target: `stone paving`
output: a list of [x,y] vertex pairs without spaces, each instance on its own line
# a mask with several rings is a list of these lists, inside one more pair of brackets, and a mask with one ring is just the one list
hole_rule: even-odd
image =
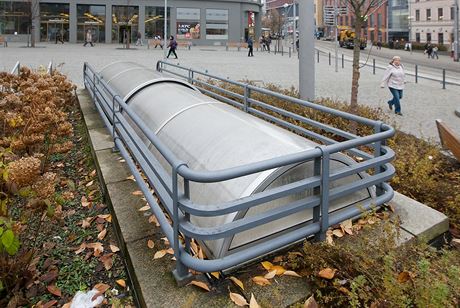
[[[441,119],[460,135],[460,119],[454,114],[460,105],[460,87],[448,85],[445,91],[438,82],[421,79],[416,85],[412,77],[407,78],[407,83],[402,102],[403,117],[392,115],[388,109],[386,102],[390,97],[389,89],[381,89],[379,86],[383,71],[377,70],[376,75],[372,75],[372,68],[364,67],[361,74],[359,98],[360,103],[384,109],[390,116],[392,122],[402,130],[421,137],[439,140],[434,119]],[[0,70],[10,70],[18,59],[24,65],[35,67],[42,65],[46,67],[50,60],[57,66],[59,70],[68,75],[78,86],[82,86],[82,70],[85,60],[99,70],[104,66],[114,61],[132,61],[155,67],[156,61],[162,59],[163,54],[161,49],[148,49],[144,46],[129,50],[120,49],[121,45],[109,44],[101,44],[91,47],[73,44],[56,45],[52,44],[39,44],[36,49],[25,48],[19,43],[11,43],[9,48],[0,48]],[[168,61],[188,67],[236,80],[248,79],[261,83],[273,83],[285,87],[298,87],[298,60],[295,55],[291,57],[265,53],[256,52],[254,57],[248,58],[244,49],[239,52],[235,50],[227,51],[222,46],[196,46],[190,50],[178,49],[179,60]],[[316,67],[316,97],[327,97],[338,100],[349,101],[351,84],[351,64],[346,62],[345,67],[335,74],[333,66],[329,66],[327,57],[323,55]],[[453,76],[459,80],[460,76]]]

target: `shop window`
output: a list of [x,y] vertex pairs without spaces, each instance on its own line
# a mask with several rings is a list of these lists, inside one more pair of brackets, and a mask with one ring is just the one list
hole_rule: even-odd
[[[159,7],[147,6],[145,9],[145,38],[153,38],[157,36],[164,37],[164,7]],[[167,19],[169,25],[170,23],[170,7],[167,10]],[[167,26],[168,35],[170,35],[169,30],[171,26]]]
[[177,34],[176,33],[177,39],[200,39],[201,37],[200,30],[201,32],[200,17],[200,8],[177,8],[176,24]]
[[81,42],[85,41],[86,33],[91,30],[93,42],[105,42],[105,31],[106,11],[106,7],[103,5],[82,5],[78,4],[77,7],[77,41]]
[[30,16],[31,4],[24,2],[6,1],[2,1],[0,4],[0,34],[28,34],[30,31],[31,20]]
[[215,40],[228,40],[228,10],[210,9],[206,9],[206,39]]

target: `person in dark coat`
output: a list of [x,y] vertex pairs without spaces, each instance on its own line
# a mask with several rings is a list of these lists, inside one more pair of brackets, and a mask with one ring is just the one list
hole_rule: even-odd
[[169,45],[168,43],[169,51],[167,57],[168,59],[172,52],[173,55],[174,53],[175,58],[178,59],[178,57],[176,53],[177,43],[175,39],[174,40],[174,36],[170,36]]
[[253,41],[251,37],[249,37],[247,41],[249,51],[248,49],[248,57],[253,57]]

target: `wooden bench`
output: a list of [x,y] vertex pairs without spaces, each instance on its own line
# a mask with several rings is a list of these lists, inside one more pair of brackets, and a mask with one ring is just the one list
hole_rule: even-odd
[[237,48],[237,49],[239,52],[241,48],[248,48],[248,44],[247,43],[237,42],[227,42],[226,45],[226,51],[228,51],[230,47],[231,48]]
[[446,149],[450,150],[457,160],[460,162],[460,137],[450,128],[444,123],[440,120],[436,120],[436,123],[442,147]]
[[188,49],[189,51],[191,48],[192,43],[189,41],[177,41],[177,47],[183,47]]
[[150,49],[150,47],[154,48],[156,46],[161,46],[162,49],[162,47],[163,41],[158,39],[148,39],[147,44],[147,48]]
[[0,36],[0,45],[3,45],[4,47],[8,47],[7,41],[6,37],[2,36]]

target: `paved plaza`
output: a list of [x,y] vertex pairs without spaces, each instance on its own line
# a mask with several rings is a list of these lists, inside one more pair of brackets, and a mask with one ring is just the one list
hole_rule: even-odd
[[[390,97],[389,89],[381,89],[379,86],[383,71],[378,69],[374,76],[371,67],[362,68],[360,84],[359,103],[379,107],[388,112],[395,125],[404,131],[422,137],[438,140],[435,119],[441,119],[460,134],[460,118],[453,112],[460,107],[460,86],[448,85],[444,91],[440,82],[421,79],[415,85],[413,77],[408,77],[402,105],[403,117],[396,116],[389,112],[386,102]],[[113,61],[132,61],[153,67],[164,56],[161,49],[149,49],[145,46],[139,46],[129,50],[121,49],[119,44],[100,44],[93,47],[71,44],[58,45],[52,44],[39,44],[37,49],[26,48],[20,43],[11,43],[8,48],[0,48],[0,70],[10,71],[16,62],[36,68],[41,65],[46,67],[50,61],[73,80],[78,86],[82,87],[82,70],[84,61],[99,69]],[[254,57],[248,58],[245,50],[237,51],[227,51],[221,46],[195,46],[190,50],[178,49],[179,60],[169,59],[173,63],[236,80],[252,80],[260,84],[271,83],[286,87],[298,87],[298,60],[296,56],[256,52]],[[349,101],[351,88],[351,62],[345,62],[345,68],[336,73],[333,66],[328,65],[327,49],[328,45],[318,44],[321,51],[320,62],[316,64],[316,97],[327,97],[338,100]],[[460,81],[460,73],[456,71],[460,63],[452,63],[448,66],[454,69],[448,77]],[[449,58],[443,55],[440,63],[448,65]],[[384,64],[386,52],[377,61]],[[436,74],[436,69],[428,68],[427,73]]]

